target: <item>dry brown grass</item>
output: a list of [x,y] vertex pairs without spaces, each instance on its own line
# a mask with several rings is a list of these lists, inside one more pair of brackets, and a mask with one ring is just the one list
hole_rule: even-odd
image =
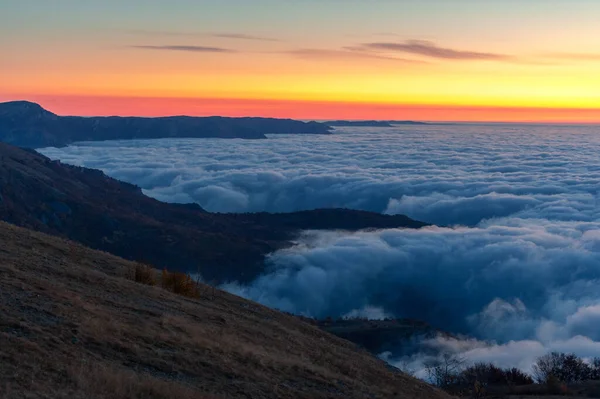
[[161,286],[165,289],[170,291],[176,294],[192,298],[196,298],[200,297],[200,286],[198,281],[194,281],[190,274],[175,272],[169,272],[164,268],[161,275]]
[[[200,298],[201,296],[203,286],[199,282],[198,280],[194,280],[190,274],[177,272],[170,272],[166,269],[163,269],[160,279],[160,286],[164,289],[173,293],[190,298]],[[157,280],[156,278],[158,271],[151,266],[143,264],[136,263],[133,268],[132,273],[132,279],[137,283],[153,286],[157,285]]]
[[[336,398],[448,398],[444,393],[412,378],[388,369],[384,363],[346,341],[335,337],[305,322],[223,292],[210,300],[205,296],[190,298],[175,294],[158,286],[136,284],[131,278],[134,263],[100,252],[78,246],[74,249],[69,242],[0,223],[0,398],[164,398],[302,398],[313,399]],[[199,283],[200,292],[210,292],[210,288]]]
[[88,359],[68,368],[68,375],[79,393],[87,398],[94,399],[170,399],[174,398],[183,399],[201,399],[210,397],[199,393],[192,389],[170,381],[166,381],[149,375],[143,375],[127,370],[119,370],[110,366],[98,365]]

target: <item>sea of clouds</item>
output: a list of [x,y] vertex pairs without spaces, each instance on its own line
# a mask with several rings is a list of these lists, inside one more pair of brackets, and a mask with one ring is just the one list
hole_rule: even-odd
[[[317,317],[333,316],[406,317],[424,320],[441,329],[471,337],[456,339],[440,337],[421,342],[420,346],[459,353],[474,361],[493,361],[502,366],[518,366],[528,371],[534,359],[549,350],[569,351],[585,357],[600,356],[600,127],[497,125],[434,125],[379,129],[360,128],[339,130],[331,136],[276,136],[258,141],[201,139],[96,142],[41,150],[45,155],[68,163],[102,169],[109,175],[141,186],[146,194],[168,202],[196,202],[207,210],[222,212],[263,211],[288,211],[329,207],[345,207],[385,213],[400,213],[441,226],[414,230],[395,229],[352,233],[340,232],[304,232],[296,246],[270,255],[268,272],[249,285],[228,284],[227,289],[276,308]],[[425,350],[416,355],[385,353],[386,360],[420,370]]]

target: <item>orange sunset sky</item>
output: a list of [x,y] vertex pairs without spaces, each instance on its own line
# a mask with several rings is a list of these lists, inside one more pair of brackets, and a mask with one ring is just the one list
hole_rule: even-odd
[[36,101],[57,114],[86,115],[205,115],[290,117],[304,119],[403,119],[459,121],[600,122],[600,1],[514,0],[345,0],[264,0],[174,1],[0,0],[0,102],[21,99]]

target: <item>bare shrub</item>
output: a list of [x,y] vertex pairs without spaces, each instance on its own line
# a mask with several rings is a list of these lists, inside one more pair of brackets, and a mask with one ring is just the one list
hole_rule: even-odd
[[485,386],[504,386],[527,385],[535,383],[532,378],[521,370],[515,368],[509,369],[503,369],[490,363],[478,363],[465,369],[460,376],[460,380],[467,385],[472,385],[477,381]]
[[162,272],[161,284],[163,288],[173,292],[176,294],[197,299],[200,296],[199,285],[189,274],[176,272],[170,273],[165,268]]
[[147,265],[141,264],[136,264],[134,272],[134,281],[138,283],[154,286],[156,283],[155,270],[151,267]]
[[593,374],[593,368],[580,358],[573,354],[568,354],[553,352],[539,357],[533,367],[533,372],[535,380],[539,383],[546,384],[550,381],[556,380],[565,383],[571,383],[578,382],[590,379]]
[[476,363],[474,365],[454,371],[451,370],[451,376],[446,379],[445,385],[441,386],[445,391],[454,395],[478,398],[484,397],[489,394],[488,389],[492,388],[491,392],[501,392],[508,393],[516,386],[530,385],[533,384],[533,379],[525,373],[515,368],[509,369],[503,369],[491,363]]
[[568,390],[565,384],[559,378],[552,374],[548,376],[548,377],[544,383],[547,389],[547,394],[557,395],[566,394]]
[[590,373],[590,380],[600,380],[600,358],[596,357],[592,361],[590,365],[591,372]]
[[528,374],[517,368],[503,369],[504,375],[504,379],[505,377],[507,383],[512,386],[521,385],[529,385],[534,384],[533,378]]
[[425,363],[425,366],[429,379],[433,384],[443,388],[455,385],[464,366],[465,359],[452,354],[444,353],[442,357]]
[[[199,278],[195,281],[190,274],[177,272],[170,272],[164,269],[161,275],[161,287],[176,294],[192,298],[200,298],[200,285]],[[156,270],[150,266],[142,264],[136,264],[131,277],[135,282],[153,286],[157,285]],[[215,289],[213,286],[213,299],[215,295],[214,293]]]

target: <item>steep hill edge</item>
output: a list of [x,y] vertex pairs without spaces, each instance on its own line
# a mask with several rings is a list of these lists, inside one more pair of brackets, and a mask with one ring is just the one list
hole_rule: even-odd
[[352,345],[298,319],[220,291],[210,298],[188,299],[155,287],[138,284],[128,279],[134,267],[133,263],[65,240],[0,222],[0,397],[107,398],[123,399],[133,397],[172,398],[394,398],[448,398],[445,394],[413,378],[389,369],[384,363]]
[[0,219],[20,226],[71,239],[93,248],[109,252],[128,259],[146,262],[162,268],[193,272],[200,271],[206,280],[218,282],[237,280],[243,282],[253,279],[264,271],[264,259],[267,254],[290,245],[299,231],[307,229],[339,229],[356,230],[368,228],[418,228],[426,225],[401,215],[392,216],[344,209],[317,210],[284,214],[215,214],[206,212],[196,205],[180,205],[163,203],[144,195],[138,187],[111,178],[97,170],[66,165],[43,156],[34,151],[0,143]]

